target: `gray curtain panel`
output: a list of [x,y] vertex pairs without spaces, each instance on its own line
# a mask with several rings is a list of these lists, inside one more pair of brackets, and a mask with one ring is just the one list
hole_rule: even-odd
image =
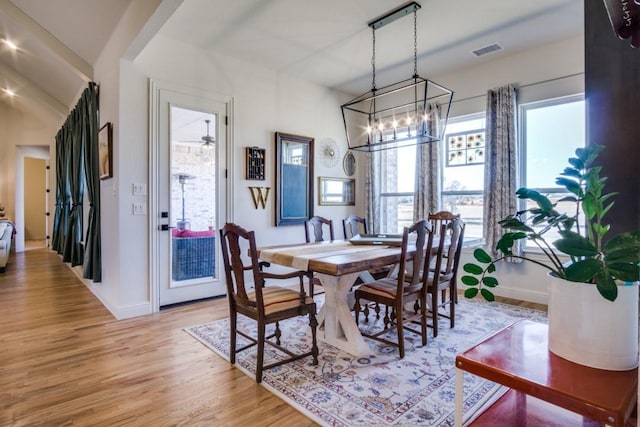
[[[487,97],[486,120],[486,147],[484,189],[484,232],[486,247],[493,255],[497,255],[496,245],[503,231],[498,221],[517,210],[517,202],[515,193],[518,187],[517,174],[518,157],[516,140],[517,106],[517,95],[516,90],[511,84],[488,91]],[[514,255],[522,255],[522,244],[518,242],[517,247],[513,247]],[[516,258],[512,258],[511,262],[521,262]]]
[[[427,218],[430,212],[436,212],[440,205],[440,142],[433,142],[424,144],[416,145],[416,152],[415,191],[413,209],[413,221],[414,223]],[[440,120],[440,105],[429,105],[429,112],[432,116],[430,123],[430,134],[435,135],[437,124]]]
[[77,105],[65,124],[69,126],[71,130],[67,135],[68,170],[68,180],[72,203],[67,226],[63,255],[63,261],[70,262],[72,266],[83,264],[84,255],[82,242],[83,238],[83,210],[84,184],[83,176],[84,172],[84,165],[82,159],[82,155],[83,147],[82,142],[83,115]]
[[[97,282],[101,281],[100,236],[100,213],[98,159],[98,101],[97,86],[94,82],[90,82],[77,104],[56,136],[56,211],[54,219],[53,248],[61,254],[64,262],[69,262],[74,266],[83,264],[83,276]],[[90,204],[86,246],[83,246],[83,201],[85,182],[88,189],[88,199]]]
[[88,88],[83,92],[81,100],[84,109],[85,117],[83,132],[85,178],[88,201],[90,205],[88,215],[83,266],[83,277],[90,279],[94,282],[101,282],[101,266],[100,201],[99,154],[98,135],[99,129],[98,110],[99,104],[98,87],[94,82],[90,82]]
[[379,233],[381,228],[380,203],[380,194],[381,190],[380,181],[380,177],[382,173],[380,152],[372,152],[367,154],[367,166],[365,178],[365,195],[366,219],[370,233]]
[[56,140],[56,207],[54,218],[52,241],[52,249],[61,255],[64,245],[64,239],[69,209],[69,204],[67,194],[67,183],[66,179],[67,175],[66,170],[67,167],[65,141],[65,131],[63,127],[57,134],[55,138]]

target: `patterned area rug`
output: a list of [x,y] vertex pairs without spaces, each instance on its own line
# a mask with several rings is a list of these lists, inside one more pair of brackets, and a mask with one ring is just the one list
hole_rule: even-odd
[[[522,318],[546,323],[546,313],[508,305],[461,298],[456,310],[455,328],[450,330],[447,319],[441,319],[438,337],[432,338],[430,329],[427,345],[423,347],[419,336],[405,331],[405,359],[399,359],[397,348],[368,339],[373,354],[366,358],[359,358],[319,342],[319,365],[312,366],[311,357],[264,371],[262,384],[317,423],[328,426],[454,426],[455,356],[490,334],[499,330]],[[464,390],[464,411],[466,419],[470,419],[480,408],[498,398],[504,390],[501,386],[465,373]],[[229,352],[229,328],[228,319],[188,328],[187,332],[227,360]],[[307,318],[301,318],[281,323],[283,344],[297,352],[306,351],[310,345]],[[253,378],[255,370],[255,347],[237,354],[236,366]],[[268,344],[265,348],[265,362],[283,357]],[[240,315],[239,324],[243,329],[255,332],[254,322]],[[388,336],[395,342],[397,336],[393,333]],[[319,295],[317,303],[321,305],[323,297]],[[375,316],[368,320],[374,325]],[[239,345],[244,342],[238,336]]]

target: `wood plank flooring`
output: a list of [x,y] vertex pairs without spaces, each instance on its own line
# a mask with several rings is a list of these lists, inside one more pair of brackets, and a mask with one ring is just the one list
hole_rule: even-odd
[[271,425],[310,426],[314,423],[183,331],[187,327],[228,316],[226,299],[219,299],[176,307],[153,315],[117,321],[63,263],[57,255],[42,248],[11,256],[6,272],[0,276],[0,426],[267,426]]
[[192,304],[165,310],[156,314],[118,322],[63,263],[57,255],[43,248],[11,256],[6,273],[0,275],[0,426],[193,426],[264,426],[273,425],[310,426],[314,423],[187,334],[182,328],[229,316],[226,301],[221,299]]

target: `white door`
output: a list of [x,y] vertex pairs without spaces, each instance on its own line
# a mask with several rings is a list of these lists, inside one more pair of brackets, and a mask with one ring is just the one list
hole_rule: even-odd
[[158,143],[156,159],[158,199],[153,205],[157,210],[157,224],[155,228],[157,248],[158,294],[160,307],[172,304],[226,294],[226,288],[217,234],[217,230],[226,220],[226,131],[227,107],[225,103],[160,88],[157,109]]

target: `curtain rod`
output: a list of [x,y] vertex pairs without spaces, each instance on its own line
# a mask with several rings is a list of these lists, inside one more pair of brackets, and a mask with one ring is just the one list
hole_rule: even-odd
[[[568,78],[575,77],[580,75],[584,75],[584,72],[579,72],[549,79],[537,82],[529,83],[517,87],[519,88],[523,88],[543,84],[552,82]],[[486,94],[482,94],[459,99],[453,99],[452,103],[465,101],[480,98],[486,97]]]

